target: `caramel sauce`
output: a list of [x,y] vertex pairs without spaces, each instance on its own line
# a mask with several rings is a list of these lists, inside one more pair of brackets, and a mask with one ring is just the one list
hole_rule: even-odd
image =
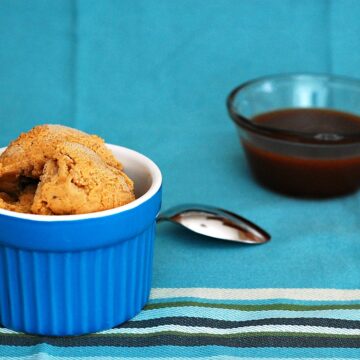
[[291,141],[285,137],[281,138],[279,134],[273,137],[259,135],[251,132],[248,138],[243,140],[245,151],[252,171],[258,182],[267,187],[278,192],[303,197],[325,197],[342,195],[356,191],[360,184],[360,143],[347,143],[343,140],[348,136],[360,133],[360,117],[350,114],[327,109],[290,109],[270,112],[258,115],[252,119],[254,123],[264,128],[283,130],[293,132],[300,132],[314,138],[316,143],[306,143]]

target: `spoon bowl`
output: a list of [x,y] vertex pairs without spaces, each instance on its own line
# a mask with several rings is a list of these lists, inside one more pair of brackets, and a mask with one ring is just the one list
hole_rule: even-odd
[[158,217],[156,222],[168,221],[179,225],[191,231],[205,236],[222,240],[231,241],[248,244],[262,244],[268,242],[271,238],[270,234],[252,222],[230,211],[206,205],[186,204],[173,207],[161,213]]

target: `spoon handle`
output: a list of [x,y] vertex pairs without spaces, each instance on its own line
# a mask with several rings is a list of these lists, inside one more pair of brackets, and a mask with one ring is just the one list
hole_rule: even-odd
[[216,214],[218,213],[219,209],[215,207],[207,205],[192,204],[186,203],[188,204],[183,204],[177,205],[161,212],[158,216],[157,221],[162,221],[167,220],[180,213],[194,211],[205,211]]
[[162,214],[161,212],[156,218],[156,222],[158,223],[169,220],[168,217],[164,216],[163,212]]

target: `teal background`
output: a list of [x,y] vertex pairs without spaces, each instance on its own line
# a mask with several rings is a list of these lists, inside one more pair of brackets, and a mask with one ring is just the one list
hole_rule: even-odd
[[233,0],[199,0],[39,1],[1,0],[0,5],[0,143],[4,146],[21,132],[41,123],[60,123],[98,134],[109,142],[132,148],[149,156],[160,166],[164,177],[164,208],[184,202],[208,203],[236,211],[262,225],[273,234],[273,241],[265,246],[249,247],[217,242],[193,235],[167,224],[159,225],[155,254],[153,286],[158,287],[321,287],[356,288],[360,287],[359,266],[360,243],[359,232],[360,195],[320,202],[295,200],[271,193],[259,187],[251,179],[233,127],[226,113],[225,98],[231,89],[245,80],[266,74],[300,71],[323,72],[360,77],[360,2],[356,0]]

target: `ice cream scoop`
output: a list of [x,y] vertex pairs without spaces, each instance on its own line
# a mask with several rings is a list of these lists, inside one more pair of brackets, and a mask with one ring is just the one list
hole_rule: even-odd
[[123,166],[100,137],[82,132],[65,126],[44,124],[36,126],[27,133],[23,133],[6,148],[0,150],[0,208],[17,212],[44,215],[72,215],[97,212],[122,206],[135,200],[134,187],[133,181],[124,172]]
[[39,125],[27,132],[21,134],[18,138],[11,142],[4,152],[0,155],[0,191],[14,194],[18,194],[22,187],[20,186],[23,178],[30,179],[28,178],[38,179],[42,174],[46,162],[54,157],[58,145],[67,142],[77,143],[87,147],[92,150],[109,166],[122,170],[122,165],[105,145],[104,140],[95,135],[90,135],[79,130],[60,125],[47,124],[43,125]]

